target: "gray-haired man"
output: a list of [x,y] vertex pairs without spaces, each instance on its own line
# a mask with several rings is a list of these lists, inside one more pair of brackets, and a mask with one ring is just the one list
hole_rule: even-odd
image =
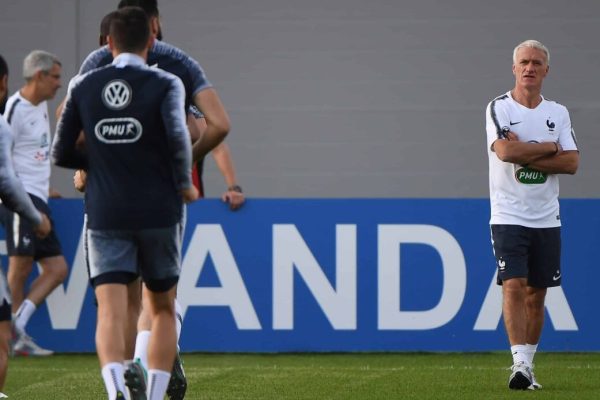
[[[14,168],[25,189],[37,209],[49,216],[50,212],[47,202],[49,195],[50,166],[49,153],[51,141],[47,102],[54,97],[61,86],[61,63],[55,55],[36,49],[26,56],[23,65],[23,76],[26,84],[8,99],[4,115],[12,130],[14,138],[12,153]],[[6,212],[3,223],[6,229],[7,247],[9,257],[8,284],[13,299],[12,308],[16,338],[13,349],[16,355],[51,355],[52,351],[41,348],[27,335],[25,329],[29,320],[39,305],[67,277],[68,269],[59,241],[54,230],[44,239],[36,237],[31,222],[23,219],[13,212]],[[25,288],[26,282],[32,270],[34,261],[38,261],[42,268],[42,272],[32,283],[28,292]]]
[[564,106],[541,95],[542,85],[549,71],[549,50],[541,43],[534,40],[527,40],[514,47],[512,69],[516,84],[512,90],[497,97],[489,103],[486,112],[487,149],[489,161],[492,242],[498,271],[498,284],[502,284],[504,320],[514,362],[508,384],[511,389],[541,389],[533,371],[533,360],[541,336],[544,319],[544,305],[547,288],[561,285],[561,223],[559,203],[559,174],[575,174],[579,164],[579,154],[568,111]]

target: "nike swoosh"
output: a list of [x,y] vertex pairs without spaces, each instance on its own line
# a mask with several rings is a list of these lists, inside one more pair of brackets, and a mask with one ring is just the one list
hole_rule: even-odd
[[551,278],[555,281],[559,280],[561,277],[560,273],[558,276],[554,276]]
[[512,125],[520,124],[522,121],[515,122],[509,121],[509,123],[512,127]]

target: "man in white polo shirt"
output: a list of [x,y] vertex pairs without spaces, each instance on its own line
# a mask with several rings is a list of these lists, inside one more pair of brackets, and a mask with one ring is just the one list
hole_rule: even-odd
[[[23,75],[25,79],[25,85],[8,99],[4,115],[12,129],[14,138],[12,157],[15,171],[36,208],[50,217],[50,210],[47,203],[49,195],[50,164],[49,155],[51,140],[47,102],[54,97],[61,84],[61,64],[57,57],[45,51],[35,50],[26,56],[23,65]],[[9,264],[7,278],[13,301],[12,308],[16,338],[13,348],[15,355],[51,355],[52,351],[41,348],[27,335],[25,329],[30,318],[37,308],[54,289],[65,280],[68,272],[67,264],[63,256],[61,246],[54,229],[43,240],[35,236],[31,222],[20,218],[18,214],[7,211],[3,222],[6,230]],[[28,291],[24,290],[27,280],[32,270],[34,261],[38,262],[42,269],[41,273],[32,283]]]
[[578,169],[579,155],[568,111],[564,106],[544,98],[541,94],[542,83],[549,70],[549,51],[543,44],[534,40],[528,40],[517,45],[513,52],[513,73],[515,77],[515,88],[489,102],[486,112],[486,122],[491,210],[491,228],[493,247],[498,269],[498,283],[502,285],[504,321],[513,357],[512,372],[509,379],[509,389],[541,389],[533,373],[533,359],[541,334],[544,318],[544,301],[548,287],[559,286],[561,282],[559,190],[558,174],[574,174]]

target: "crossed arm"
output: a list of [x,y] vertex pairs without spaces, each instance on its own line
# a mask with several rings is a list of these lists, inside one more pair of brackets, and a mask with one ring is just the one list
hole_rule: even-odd
[[505,139],[500,139],[495,141],[491,147],[501,161],[524,165],[541,172],[553,174],[575,174],[578,168],[579,160],[579,155],[578,151],[563,151],[561,145],[556,142],[548,142],[538,143],[522,142],[518,140],[518,136],[513,132],[508,132]]

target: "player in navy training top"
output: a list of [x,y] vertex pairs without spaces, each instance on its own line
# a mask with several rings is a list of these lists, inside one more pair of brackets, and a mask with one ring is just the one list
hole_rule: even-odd
[[[210,126],[221,125],[228,130],[228,118],[211,83],[207,78],[204,71],[197,61],[178,48],[162,41],[162,36],[160,25],[156,25],[155,34],[158,39],[150,50],[148,57],[148,65],[160,68],[176,75],[183,81],[186,91],[186,111],[189,110],[191,116],[189,120],[195,123],[193,116],[198,116],[198,109],[203,109],[202,120],[206,122],[206,129]],[[214,156],[227,182],[227,191],[223,194],[222,199],[230,204],[231,209],[236,210],[245,202],[241,187],[236,182],[229,148],[225,143],[221,143],[215,150]],[[79,73],[81,74],[112,62],[112,55],[107,47],[101,47],[88,55],[82,64]],[[193,172],[194,182],[202,197],[204,196],[202,180],[202,174],[204,154],[209,151],[195,151]],[[158,24],[158,11],[155,7],[157,2],[135,1],[121,1],[120,5],[140,5],[152,18],[156,12],[156,20]],[[207,138],[204,125],[202,135],[204,144],[214,136],[214,128],[209,128]],[[208,150],[212,148],[218,143],[214,142]],[[195,147],[201,146],[199,142]]]
[[[92,71],[77,78],[71,86],[58,127],[52,154],[55,165],[88,171],[85,200],[88,222],[86,235],[92,284],[95,289],[99,310],[96,343],[104,381],[110,399],[124,397],[124,362],[127,319],[127,300],[139,273],[147,287],[154,339],[149,345],[148,399],[162,399],[165,394],[176,351],[174,304],[175,290],[179,274],[184,201],[196,200],[198,194],[191,181],[191,148],[184,109],[185,90],[179,78],[165,71],[147,66],[145,58],[152,39],[146,14],[138,7],[126,7],[114,13],[110,25],[109,46],[115,57],[112,64]],[[82,128],[85,136],[85,151],[81,151],[75,144]]]
[[[186,112],[190,103],[203,110],[202,127],[202,140],[195,141],[193,146],[196,165],[200,164],[206,153],[219,143],[227,133],[229,129],[229,120],[226,112],[216,92],[208,80],[198,63],[182,51],[173,46],[163,42],[155,42],[148,55],[148,64],[152,67],[160,68],[178,75],[183,81],[186,92]],[[235,180],[233,167],[227,147],[222,145],[219,148],[219,166],[225,177],[229,188],[222,198],[229,203],[231,209],[236,209],[240,207],[244,200],[241,189]],[[150,321],[143,309],[138,322],[138,333],[135,342],[135,348],[134,357],[142,366],[147,367],[147,358],[146,349],[150,337],[149,332]],[[139,6],[145,10],[151,21],[151,28],[156,38],[161,39],[161,31],[156,1],[148,0],[121,0],[119,7],[130,5]],[[173,368],[173,373],[168,392],[170,398],[175,400],[184,398],[187,384],[181,363],[178,356]],[[112,56],[108,48],[104,47],[92,52],[83,63],[79,73],[82,73],[112,61]],[[76,185],[81,183],[81,177],[85,178],[85,174],[79,173],[75,178]],[[178,332],[180,332],[182,318],[178,315]],[[136,311],[132,308],[130,312],[133,320]],[[176,302],[176,309],[182,308]],[[193,121],[194,129],[197,121]],[[201,188],[201,183],[196,186]]]

